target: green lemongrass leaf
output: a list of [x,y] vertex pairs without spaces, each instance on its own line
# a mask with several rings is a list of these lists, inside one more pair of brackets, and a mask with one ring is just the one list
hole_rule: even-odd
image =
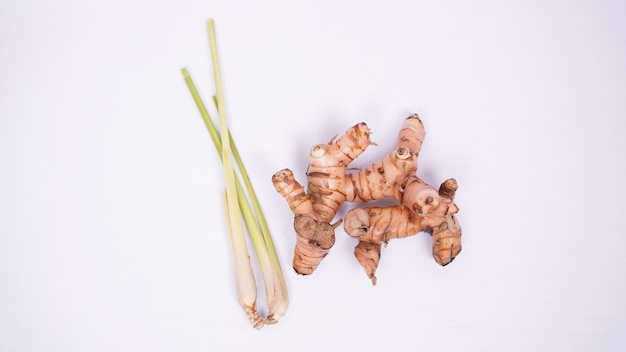
[[[225,131],[224,135],[220,134],[214,124],[205,106],[187,69],[182,68],[182,74],[207,128],[225,168],[225,176],[229,179],[233,175],[235,192],[239,209],[248,229],[251,238],[259,261],[264,279],[270,313],[267,319],[266,323],[270,324],[275,322],[284,315],[288,304],[287,290],[282,270],[268,226],[242,160],[226,123],[226,117],[217,50],[213,20],[210,20],[208,24],[216,89],[216,95],[212,97],[220,118],[220,130]],[[233,167],[231,157],[235,159],[239,173],[245,184],[252,203],[252,207],[241,185],[237,171]],[[234,202],[232,192],[228,192],[229,182],[231,191],[233,189],[231,181],[227,180],[227,202],[229,208]],[[233,210],[226,208],[232,214]]]
[[[266,291],[273,289],[278,292],[274,295],[271,291],[267,296],[270,298],[275,297],[283,301],[269,305],[288,305],[288,294],[283,272],[274,244],[271,237],[269,229],[262,212],[259,202],[233,138],[229,132],[232,153],[239,168],[241,178],[243,179],[253,204],[251,205],[242,187],[241,182],[238,177],[235,180],[239,205],[247,228],[254,245],[260,262],[269,263],[275,274],[275,280],[269,277],[268,269],[268,265],[261,265],[265,270],[262,275],[266,278]],[[183,68],[182,73],[186,83],[209,132],[214,143],[216,149],[221,160],[223,161],[221,137],[214,124],[199,94],[191,76],[187,69]],[[281,315],[277,314],[276,319]],[[214,98],[214,102],[218,101]]]
[[[264,239],[272,256],[277,256],[274,244],[269,229],[259,202],[235,143],[231,133],[229,133],[229,140],[232,152],[239,169],[245,185],[248,191],[256,217],[262,230]],[[222,143],[220,135],[215,126],[202,99],[199,94],[191,76],[186,68],[182,68],[182,73],[186,83],[203,119],[221,159],[222,155],[219,153],[222,149]],[[213,99],[216,106],[219,109],[216,97],[214,95]]]
[[[222,153],[222,142],[220,134],[217,130],[206,108],[187,69],[183,68],[182,71],[186,83],[202,117],[214,143],[216,149],[221,160],[224,160]],[[243,212],[248,213],[254,213],[251,206],[246,198],[245,193],[238,178],[235,178],[235,182],[237,191],[239,205]],[[234,147],[233,152],[238,166],[242,173],[242,177],[248,180],[247,184],[250,182],[245,169],[241,169],[243,163],[237,151],[232,136],[229,132],[230,140],[230,145]],[[249,230],[259,226],[255,221],[250,223],[250,219],[255,219],[255,216],[243,217]],[[254,194],[251,184],[248,188],[250,194]],[[256,195],[252,197],[256,200]]]
[[[281,279],[283,276],[282,269],[278,257],[274,243],[267,223],[261,207],[247,172],[231,134],[230,143],[232,152],[244,183],[248,191],[248,194],[253,207],[256,219],[258,222],[265,242],[274,266],[280,271]],[[213,96],[213,101],[219,114],[219,104],[216,96]],[[282,278],[283,283],[282,284],[286,286]]]
[[[261,207],[245,167],[231,135],[230,143],[232,152],[237,164],[242,178],[247,189],[250,200],[254,209],[254,214],[243,215],[246,223],[256,221],[253,227],[247,226],[251,234],[251,238],[255,239],[260,235],[265,243],[264,253],[268,254],[262,258],[258,260],[269,260],[269,267],[271,267],[272,282],[265,281],[268,303],[268,307],[270,307],[270,314],[267,319],[266,324],[275,324],[285,314],[288,304],[288,292],[279,258],[268,226]],[[219,114],[219,104],[216,96],[212,97]],[[267,266],[262,265],[262,269],[269,270]],[[264,278],[269,274],[263,274]]]
[[188,88],[195,102],[208,131],[221,159],[222,157],[221,153],[222,148],[221,137],[214,124],[198,91],[187,69],[182,67],[181,71]]
[[[228,201],[234,203],[236,195],[244,193],[237,190],[235,183],[235,176],[232,165],[232,153],[225,107],[224,100],[221,76],[214,23],[211,19],[208,24],[210,46],[216,92],[215,97],[215,102],[217,107],[220,125],[222,152],[222,157],[225,169],[227,180],[227,193]],[[266,262],[268,254],[264,239],[261,233],[257,230],[258,226],[253,226],[250,232],[250,236],[257,253],[261,265],[261,269],[266,279],[266,283],[273,285],[271,273],[267,273],[267,269]],[[244,218],[250,219],[254,218],[253,213],[247,211],[247,209],[241,208]],[[233,183],[229,189],[229,182]]]
[[[240,232],[243,239],[243,242],[233,242],[233,245],[242,246],[246,246],[243,236],[243,225],[241,219],[238,195],[240,194],[236,185],[236,180],[231,153],[228,126],[224,107],[224,103],[219,64],[217,53],[214,25],[212,19],[208,24],[214,75],[217,103],[220,108],[218,112],[221,135],[221,149],[222,159],[226,184],[226,195],[230,222],[232,230],[236,239]],[[249,256],[247,260],[249,264]]]

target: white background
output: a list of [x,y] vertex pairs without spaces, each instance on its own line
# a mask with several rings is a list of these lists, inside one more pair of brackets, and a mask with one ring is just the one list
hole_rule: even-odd
[[[626,5],[621,1],[514,1],[154,1],[2,0],[0,10],[0,351],[315,351],[335,349],[349,351],[582,351],[619,350],[626,347],[625,214],[624,118],[626,111]],[[351,253],[356,242],[339,230],[335,247],[312,276],[302,278],[291,270],[294,239],[290,210],[269,182],[274,171],[290,166],[303,183],[309,148],[361,121],[367,122],[379,147],[372,147],[354,163],[365,167],[391,150],[403,119],[416,111],[428,130],[417,173],[433,186],[452,176],[460,182],[457,197],[464,249],[455,262],[442,269],[432,259],[428,234],[392,241],[383,253],[374,288]],[[215,18],[230,125],[264,206],[285,271],[290,295],[290,310],[279,324],[256,331],[248,325],[236,299],[221,198],[224,185],[220,162],[179,71],[187,66],[206,100],[214,93],[205,21]]]

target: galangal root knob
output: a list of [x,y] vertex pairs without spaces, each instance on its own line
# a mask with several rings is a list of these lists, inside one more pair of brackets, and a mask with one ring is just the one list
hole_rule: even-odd
[[455,216],[459,209],[453,201],[458,187],[456,180],[451,178],[443,182],[438,190],[427,184],[417,176],[417,160],[425,135],[424,125],[418,115],[414,114],[405,119],[398,136],[395,148],[382,159],[365,168],[353,171],[348,168],[351,162],[365,151],[368,146],[377,145],[370,140],[371,131],[364,122],[354,125],[338,138],[334,136],[328,143],[314,145],[309,154],[309,165],[307,171],[307,189],[298,183],[289,169],[281,170],[274,175],[273,182],[276,189],[287,201],[294,215],[294,228],[297,240],[294,252],[294,268],[297,273],[305,275],[313,273],[335,242],[335,228],[340,222],[330,225],[343,202],[365,202],[387,198],[397,200],[397,205],[383,207],[353,208],[346,213],[343,226],[346,233],[359,241],[353,253],[374,285],[377,281],[375,273],[380,261],[381,248],[392,239],[407,237],[422,231],[431,232],[433,241],[433,258],[441,265],[448,265],[461,251],[461,229]]

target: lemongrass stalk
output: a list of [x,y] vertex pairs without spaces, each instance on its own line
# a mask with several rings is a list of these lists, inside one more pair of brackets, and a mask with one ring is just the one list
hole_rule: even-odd
[[[286,312],[288,305],[288,292],[282,269],[271,234],[252,184],[237,148],[231,135],[230,141],[232,153],[238,166],[239,171],[247,190],[253,208],[253,212],[250,217],[244,216],[248,228],[250,232],[255,232],[250,236],[253,238],[262,237],[265,243],[266,250],[268,254],[269,266],[271,265],[273,278],[272,282],[266,282],[266,290],[267,302],[270,312],[265,323],[270,324],[276,323]],[[214,102],[219,114],[219,103],[214,95]],[[242,207],[242,212],[251,211]],[[248,224],[254,220],[256,220],[256,224]],[[250,207],[246,203],[245,206]],[[260,230],[260,234],[256,232]]]
[[[285,314],[288,304],[288,298],[287,289],[281,267],[270,232],[264,217],[257,198],[231,134],[229,132],[229,142],[232,151],[253,204],[254,210],[252,210],[237,178],[235,179],[239,204],[243,214],[246,225],[250,232],[251,238],[257,239],[262,236],[266,249],[258,248],[264,245],[257,242],[255,250],[261,253],[269,252],[269,261],[277,280],[271,279],[266,282],[267,299],[270,310],[267,323],[271,323],[276,321]],[[223,159],[222,151],[222,140],[205,106],[187,69],[183,68],[182,72],[184,79],[202,117],[221,159]],[[220,110],[217,96],[213,98],[219,111]],[[261,256],[260,261],[267,262],[267,258]],[[268,276],[266,268],[264,276]],[[267,268],[267,263],[261,266]],[[256,211],[256,216],[249,214],[254,214]],[[257,234],[260,230],[261,235]]]
[[[274,323],[285,314],[288,303],[287,293],[283,275],[269,231],[264,235],[262,227],[259,227],[254,219],[265,223],[253,189],[237,151],[235,156],[243,178],[248,188],[250,196],[256,201],[255,207],[259,210],[255,217],[248,207],[244,206],[240,208],[247,223],[250,223],[249,232],[256,251],[264,280],[269,311],[267,323]],[[232,167],[231,157],[234,144],[228,129],[224,100],[214,24],[213,20],[209,20],[208,26],[216,92],[215,99],[220,122],[222,152],[222,156],[225,168]],[[237,191],[236,195],[243,195],[243,191],[239,189],[234,190],[234,172],[225,171],[230,175],[226,177],[232,177],[232,187],[227,192]],[[235,195],[229,195],[229,202],[234,202]],[[267,237],[272,248],[268,250]]]
[[[214,124],[207,110],[187,69],[183,68],[182,72],[191,94],[195,101],[202,117],[214,143],[216,149],[221,160],[223,160],[223,156],[221,152],[222,148],[222,144],[221,137]],[[238,178],[235,178],[239,205],[243,212],[253,212],[244,191]],[[255,217],[244,217],[247,227],[252,228],[258,227],[259,225],[249,221],[251,220],[256,222]],[[238,167],[242,167],[243,165],[238,153],[234,148],[232,153],[235,157]],[[244,168],[242,170],[242,177],[249,180]],[[248,190],[251,195],[254,195],[254,191],[250,183]],[[235,147],[232,136],[229,133],[231,141],[231,146]]]
[[[183,67],[182,73],[186,83],[202,117],[208,130],[221,161],[223,160],[223,156],[221,152],[222,148],[222,144],[221,137],[214,124],[203,102],[191,77],[187,69]],[[239,204],[242,209],[250,208],[250,206],[238,178],[235,178],[236,185]],[[237,151],[233,148],[233,154],[235,157],[238,167],[241,167],[243,164]],[[249,218],[244,217],[247,227],[253,227],[258,226],[248,222]],[[231,134],[229,132],[231,148],[234,147],[234,142]],[[249,193],[254,194],[254,190],[248,187]],[[243,169],[243,176],[247,179],[247,175]]]
[[[271,254],[277,256],[276,249],[272,240],[269,229],[259,202],[251,182],[236,145],[232,135],[229,130],[230,144],[231,150],[241,174],[251,200],[254,211],[257,215],[259,224],[263,233],[263,237],[268,245]],[[223,154],[219,153],[222,149],[222,140],[201,97],[191,76],[186,68],[182,68],[183,77],[200,113],[219,155],[221,161]],[[217,107],[217,99],[214,99]]]
[[[249,194],[252,205],[256,214],[263,233],[263,236],[272,256],[277,256],[274,243],[271,237],[270,231],[255,193],[244,165],[234,141],[233,135],[229,133],[231,150],[239,169]],[[186,68],[181,69],[184,79],[202,117],[221,159],[222,155],[218,152],[222,150],[222,144],[220,135],[215,126],[206,107],[199,94],[191,76]],[[216,106],[218,102],[214,98]]]
[[256,284],[250,260],[244,233],[241,226],[233,228],[233,224],[237,222],[241,223],[241,216],[238,211],[232,212],[233,208],[228,199],[227,192],[224,192],[224,200],[227,228],[231,245],[238,299],[251,324],[254,328],[259,329],[263,327],[264,323],[262,318],[256,309],[256,299],[257,297]]
[[[238,190],[235,181],[235,174],[233,165],[229,140],[229,132],[226,118],[226,114],[223,112],[218,114],[219,118],[221,133],[221,155],[224,168],[224,173],[226,185],[226,197],[227,211],[230,227],[234,257],[237,265],[249,267],[250,274],[252,271],[245,238],[244,233],[240,210],[238,206]],[[248,270],[236,267],[237,284],[245,289],[249,289],[254,286],[254,298],[256,302],[256,283],[253,275],[248,275],[241,270]],[[218,104],[223,108],[223,100],[221,84],[221,77],[214,60],[214,74],[218,100]],[[214,38],[211,39],[211,50],[214,51]],[[247,313],[249,312],[246,302],[242,304]],[[253,295],[249,292],[244,292],[245,295]],[[208,24],[212,28],[212,21]]]
[[259,202],[250,180],[236,148],[233,143],[232,148],[241,176],[248,190],[249,195],[259,226],[249,231],[253,232],[260,231],[260,235],[264,241],[267,255],[267,259],[271,268],[273,278],[272,283],[265,281],[266,289],[267,303],[269,310],[266,322],[268,324],[274,324],[285,315],[288,305],[288,293],[286,284],[278,256],[271,235],[270,231],[264,216]]

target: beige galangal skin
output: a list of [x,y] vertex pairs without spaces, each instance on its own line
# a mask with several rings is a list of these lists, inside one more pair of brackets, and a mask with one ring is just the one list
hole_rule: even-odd
[[311,150],[309,165],[307,172],[308,185],[307,192],[311,198],[314,210],[320,221],[331,223],[339,207],[346,200],[346,172],[349,164],[364,151],[370,144],[370,130],[365,123],[361,122],[348,129],[345,134],[335,141],[331,140],[328,144],[315,145]]
[[338,139],[333,138],[329,143],[317,145],[311,149],[309,167],[307,171],[308,185],[307,193],[295,179],[291,170],[285,169],[278,171],[273,177],[273,184],[276,189],[287,201],[294,215],[294,228],[297,238],[294,253],[293,267],[296,272],[303,275],[311,274],[315,270],[334,244],[335,240],[334,230],[340,223],[331,224],[341,203],[345,200],[344,186],[345,182],[345,175],[348,165],[370,145],[370,131],[367,125],[362,122],[351,127]]
[[[445,217],[453,216],[458,210],[453,200],[456,183],[451,194],[436,190],[416,176],[417,160],[426,132],[417,114],[408,117],[398,135],[398,146],[383,159],[358,172],[347,173],[349,164],[370,145],[370,130],[364,122],[356,124],[337,140],[333,138],[329,143],[316,145],[311,149],[309,165],[307,172],[307,190],[297,182],[289,169],[280,170],[272,178],[276,189],[287,201],[294,215],[294,227],[297,237],[294,253],[294,269],[301,274],[311,274],[328,253],[335,241],[334,230],[341,220],[331,225],[338,209],[344,201],[363,202],[385,198],[395,198],[400,205],[388,208],[366,208],[375,215],[367,216],[369,223],[359,222],[365,216],[357,209],[347,213],[344,229],[352,236],[360,238],[360,242],[354,252],[374,284],[376,279],[374,275],[380,256],[380,245],[390,239],[409,236],[424,230],[433,229],[433,239],[437,238],[437,249],[433,248],[436,262],[444,265],[451,261],[460,249],[460,228],[456,221],[444,221]],[[438,230],[445,223],[446,229]],[[458,241],[449,240],[458,236]],[[454,250],[445,249],[447,245]]]
[[462,251],[461,238],[462,232],[455,215],[459,208],[452,202],[457,188],[456,180],[448,179],[441,185],[439,193],[441,198],[454,206],[447,206],[445,215],[437,215],[421,216],[416,214],[409,208],[402,206],[355,208],[345,214],[344,229],[347,234],[359,240],[354,252],[355,256],[374,285],[378,282],[375,274],[380,261],[381,246],[387,244],[389,240],[411,236],[424,231],[432,233],[433,246],[432,251],[435,261],[442,266],[449,264]]

